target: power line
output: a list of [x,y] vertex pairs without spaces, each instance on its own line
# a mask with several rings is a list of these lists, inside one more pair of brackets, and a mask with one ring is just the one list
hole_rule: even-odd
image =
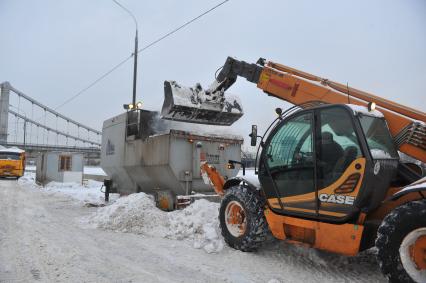
[[208,10],[196,17],[180,26],[154,41],[153,42],[138,50],[138,53],[143,51],[154,45],[159,42],[171,35],[182,29],[190,24],[195,21],[214,10],[220,6],[224,4],[230,0],[226,0],[220,3]]
[[101,76],[86,87],[81,90],[77,93],[71,97],[55,108],[54,109],[56,110],[60,108],[73,100],[89,89],[107,76],[111,73],[117,69],[125,63],[132,58],[133,55],[130,55],[130,56],[123,60],[118,64],[108,71]]
[[[139,49],[137,53],[139,53],[151,47],[166,38],[189,25],[202,17],[216,9],[224,4],[230,0],[225,0],[211,8],[194,18],[157,39],[154,41]],[[79,91],[79,92],[72,96],[54,109],[56,110],[62,107],[70,102],[79,96],[99,82],[121,66],[129,60],[135,55],[133,54],[128,57],[116,65],[111,69],[102,75],[86,87]]]

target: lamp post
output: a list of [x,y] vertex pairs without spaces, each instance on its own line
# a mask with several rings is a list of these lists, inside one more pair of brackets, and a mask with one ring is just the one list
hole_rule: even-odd
[[128,13],[133,19],[135,24],[136,30],[135,35],[135,39],[134,54],[133,52],[134,58],[134,62],[133,81],[133,90],[132,105],[136,105],[136,91],[137,71],[137,64],[138,44],[138,24],[136,18],[131,11],[115,0],[112,1],[115,3]]

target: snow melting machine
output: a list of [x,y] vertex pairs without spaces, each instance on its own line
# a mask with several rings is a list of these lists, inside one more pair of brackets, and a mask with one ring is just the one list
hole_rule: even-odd
[[185,196],[195,193],[209,193],[213,192],[211,185],[204,182],[201,174],[200,163],[205,161],[214,166],[226,179],[236,176],[239,168],[227,169],[228,160],[241,160],[241,145],[243,141],[242,137],[200,133],[171,129],[170,122],[159,118],[159,113],[143,110],[136,110],[127,112],[104,121],[102,133],[101,166],[112,182],[109,191],[124,194],[143,192],[155,195],[158,205],[165,210],[171,210],[176,207],[178,196]]

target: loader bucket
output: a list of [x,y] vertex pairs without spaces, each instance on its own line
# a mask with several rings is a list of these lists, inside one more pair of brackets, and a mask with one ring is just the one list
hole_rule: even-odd
[[174,81],[164,81],[164,93],[165,97],[162,109],[161,115],[163,119],[202,124],[230,126],[243,115],[241,103],[238,97],[236,96],[219,97],[219,99],[211,99],[215,96],[205,94],[200,85],[192,88],[181,86]]

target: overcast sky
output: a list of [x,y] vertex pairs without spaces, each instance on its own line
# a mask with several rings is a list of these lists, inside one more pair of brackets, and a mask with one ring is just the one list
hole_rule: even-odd
[[[160,111],[163,100],[163,80],[174,80],[192,87],[197,81],[206,86],[212,82],[215,70],[223,64],[228,55],[253,63],[260,57],[287,65],[361,89],[420,110],[426,110],[426,0],[378,1],[261,1],[231,0],[224,5],[177,33],[139,54],[138,97],[147,109]],[[0,0],[0,81],[9,81],[13,86],[48,106],[56,107],[92,82],[109,69],[132,53],[135,26],[129,15],[110,0],[38,0]],[[133,64],[131,60],[98,84],[59,110],[64,114],[94,128],[101,129],[103,120],[123,112],[122,105],[131,101]],[[140,27],[140,48],[220,2],[220,0],[188,1],[157,0],[153,1],[121,0],[136,16]],[[241,79],[229,91],[241,97],[246,115],[231,128],[233,132],[246,135],[250,130],[250,124],[258,124],[260,133],[275,116],[273,108],[287,105],[281,101],[267,96],[253,84]]]

